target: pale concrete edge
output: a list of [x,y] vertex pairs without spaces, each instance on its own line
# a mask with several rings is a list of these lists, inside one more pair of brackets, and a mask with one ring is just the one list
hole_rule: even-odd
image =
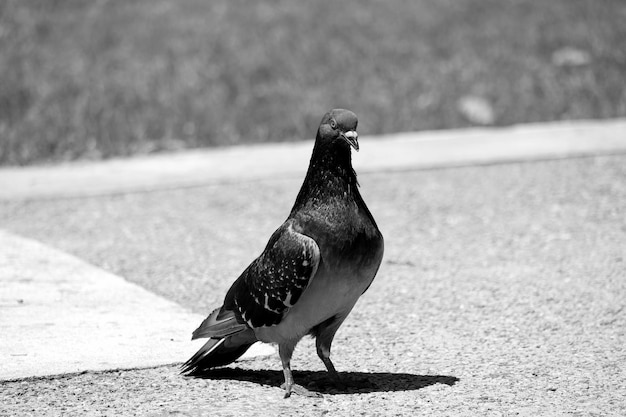
[[[626,148],[613,150],[572,152],[561,155],[556,155],[532,157],[502,157],[496,158],[463,162],[457,162],[422,164],[418,166],[404,167],[395,167],[371,169],[363,168],[358,172],[369,175],[379,173],[411,172],[412,171],[427,171],[445,169],[451,169],[473,167],[482,167],[533,162],[541,162],[558,161],[572,159],[578,159],[618,155],[626,155]],[[210,184],[195,184],[186,186],[190,188]],[[138,192],[147,192],[152,191],[147,189]],[[269,177],[265,179],[272,179],[277,177]]]
[[[189,336],[188,343],[181,339],[174,347],[176,359],[157,356],[138,361],[132,357],[121,361],[129,364],[97,364],[91,361],[77,362],[78,366],[70,365],[71,369],[59,371],[51,369],[40,371],[47,368],[47,358],[36,364],[38,371],[34,372],[28,366],[22,367],[17,361],[16,366],[21,370],[16,372],[15,369],[2,369],[8,373],[0,376],[0,381],[16,381],[55,378],[65,375],[78,375],[88,373],[101,373],[139,369],[148,369],[173,366],[182,364],[184,360],[196,351],[206,340],[201,339],[193,340]],[[79,267],[72,265],[72,269],[86,269],[87,274],[92,270],[101,272],[101,277],[108,278],[97,280],[104,286],[119,287],[120,284],[129,289],[136,296],[151,301],[146,305],[153,305],[155,300],[159,300],[159,307],[168,306],[176,316],[173,323],[178,323],[178,319],[183,318],[190,327],[189,333],[205,316],[194,313],[177,303],[164,297],[154,293],[135,283],[128,281],[123,277],[104,270],[87,262],[80,258],[34,239],[25,237],[0,229],[0,237],[5,240],[11,241],[33,246],[36,251],[30,258],[54,255],[60,262],[57,268],[64,268],[60,264],[76,263]],[[33,324],[28,318],[20,315],[18,310],[4,309],[2,319],[13,324],[6,329],[13,337],[17,337],[12,344],[9,340],[9,346],[14,346],[17,340],[17,347],[23,339],[19,335],[24,334],[27,340],[34,337],[32,333],[21,331],[30,328],[24,324]],[[240,360],[244,361],[273,355],[277,352],[274,346],[259,342],[253,345]],[[20,281],[21,288],[14,293],[5,294],[7,299],[27,291],[32,294],[42,291],[45,287],[38,284],[38,280],[28,279]],[[29,275],[10,273],[18,265],[11,262],[22,262],[19,258],[10,256],[10,252],[8,258],[13,261],[3,264],[7,268],[9,289],[11,284],[11,276],[24,277]],[[110,310],[96,313],[104,323],[108,320],[102,317],[115,317],[115,313]],[[75,282],[86,291],[91,291],[95,289],[89,285],[89,280]],[[93,346],[99,344],[98,340],[94,338],[87,338]],[[123,321],[124,326],[128,329],[135,329],[133,325]],[[135,306],[138,298],[132,298],[130,305]],[[34,304],[46,305],[46,301],[38,300]],[[54,267],[54,264],[46,263],[46,268]],[[11,333],[11,329],[22,329],[16,333]],[[176,338],[180,338],[179,333],[186,331],[181,329],[177,334]],[[98,292],[102,292],[102,287],[95,287]],[[17,251],[20,246],[11,244]],[[126,301],[118,300],[117,305]],[[97,310],[98,305],[90,307]],[[67,305],[72,306],[71,299]],[[18,315],[10,314],[15,311]],[[81,292],[75,289],[78,294]],[[181,350],[182,345],[186,346]],[[29,251],[19,251],[23,253]],[[170,323],[170,327],[175,325]]]
[[[396,144],[418,144],[427,151],[429,146],[439,147],[442,143],[458,141],[462,143],[485,136],[493,138],[502,136],[502,140],[518,140],[523,137],[545,136],[548,141],[551,135],[569,135],[580,140],[582,133],[585,149],[571,149],[563,143],[551,146],[551,150],[522,151],[514,147],[504,153],[486,154],[478,158],[469,156],[460,162],[450,151],[431,160],[421,158],[398,166],[384,162],[358,168],[360,173],[386,172],[435,169],[552,160],[622,154],[626,153],[626,119],[607,119],[551,122],[515,125],[502,127],[474,127],[461,129],[398,133],[365,137],[376,143],[378,150],[390,149]],[[243,182],[278,179],[292,173],[293,169],[282,172],[276,169],[276,164],[265,167],[262,171],[237,177],[230,174],[210,178],[200,175],[196,172],[169,182],[155,184],[148,181],[130,185],[123,181],[114,181],[85,189],[68,186],[61,190],[27,192],[7,190],[0,193],[0,201],[21,201],[92,197],[198,187]],[[309,152],[310,143],[298,142],[245,145],[223,148],[196,149],[173,153],[158,154],[91,162],[87,161],[70,162],[58,165],[17,168],[12,167],[0,168],[0,180],[4,173],[6,183],[13,176],[24,183],[21,173],[27,173],[30,181],[34,178],[42,178],[60,170],[106,165],[130,167],[140,166],[146,162],[164,164],[179,164],[189,157],[196,161],[219,155],[248,155],[250,150],[271,150]],[[606,142],[600,137],[608,132],[613,139]],[[110,177],[116,176],[115,171]]]
[[[226,186],[234,184],[251,183],[266,181],[283,180],[286,176],[270,173],[259,175],[253,178],[244,178],[240,179],[228,178],[216,180],[207,180],[203,179],[183,181],[177,183],[159,186],[131,187],[120,189],[113,188],[104,190],[86,191],[79,193],[74,193],[21,197],[23,196],[8,197],[0,195],[0,202],[17,201],[21,202],[38,201],[48,201],[116,196],[128,194],[139,194],[160,191],[168,191],[199,188],[209,186]],[[591,151],[576,151],[565,153],[561,155],[550,155],[527,157],[499,157],[461,162],[444,162],[422,163],[410,166],[365,168],[359,169],[358,175],[372,175],[378,173],[393,173],[474,167],[485,167],[499,165],[538,162],[558,161],[562,160],[608,156],[626,155],[626,149]]]

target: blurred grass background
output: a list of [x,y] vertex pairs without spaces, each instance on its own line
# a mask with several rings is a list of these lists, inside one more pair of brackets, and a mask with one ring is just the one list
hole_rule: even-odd
[[507,125],[517,123],[569,119],[625,117],[626,109],[626,0],[397,0],[299,1],[277,0],[1,0],[0,5],[0,165],[18,165],[79,159],[96,159],[184,148],[256,142],[312,139],[322,114],[331,107],[347,107],[359,114],[361,134],[462,127],[477,124]]

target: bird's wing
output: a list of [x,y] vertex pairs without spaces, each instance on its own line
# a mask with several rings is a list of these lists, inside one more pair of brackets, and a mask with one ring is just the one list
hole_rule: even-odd
[[253,328],[278,324],[286,313],[298,300],[309,284],[316,272],[320,261],[320,252],[317,243],[311,238],[294,230],[294,226],[291,221],[287,221],[272,235],[263,253],[244,271],[231,288],[225,298],[224,309],[234,311],[238,319]]

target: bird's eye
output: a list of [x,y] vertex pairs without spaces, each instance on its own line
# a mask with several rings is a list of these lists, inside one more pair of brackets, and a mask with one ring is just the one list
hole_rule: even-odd
[[335,129],[337,127],[337,123],[335,119],[331,119],[330,122],[330,124],[331,128]]

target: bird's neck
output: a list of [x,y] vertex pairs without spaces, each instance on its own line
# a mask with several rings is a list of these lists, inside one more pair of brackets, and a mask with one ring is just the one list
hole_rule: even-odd
[[327,145],[325,146],[316,141],[306,177],[297,198],[292,212],[307,205],[333,197],[348,198],[358,198],[358,184],[355,171],[352,166],[350,147],[342,144]]

